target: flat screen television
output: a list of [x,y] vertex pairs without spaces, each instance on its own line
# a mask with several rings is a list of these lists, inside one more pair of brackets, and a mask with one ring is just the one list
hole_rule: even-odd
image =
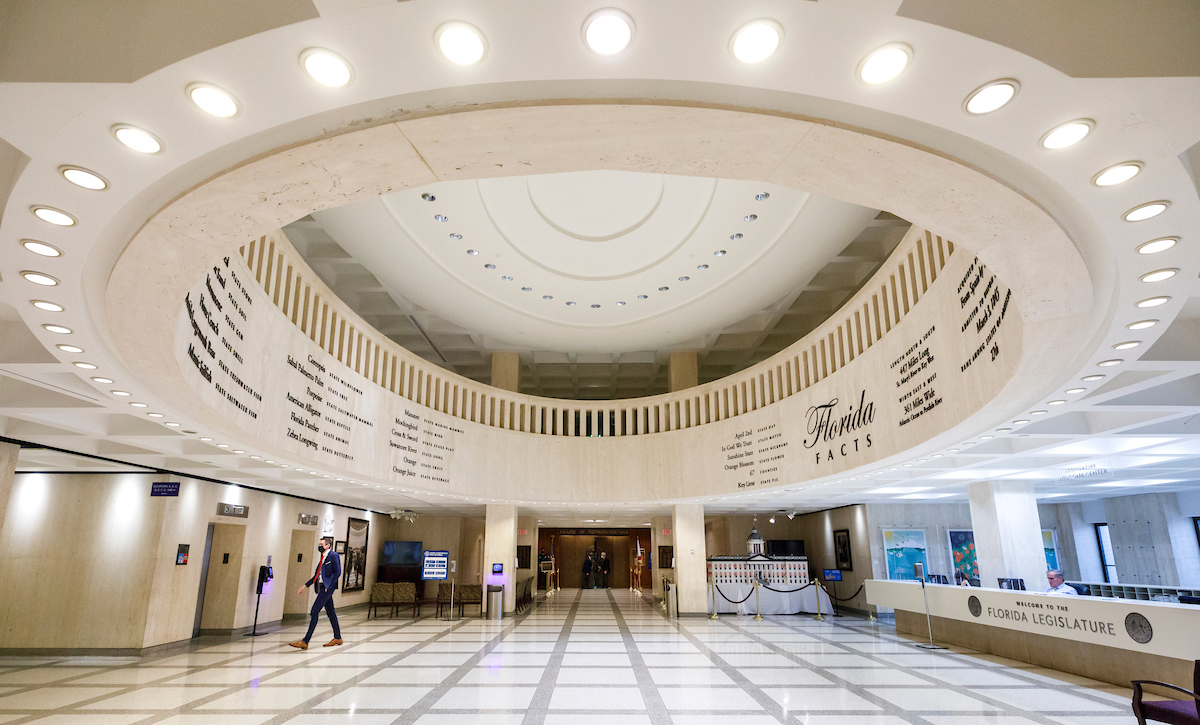
[[423,548],[422,542],[406,541],[385,541],[382,564],[387,565],[410,566],[420,566]]

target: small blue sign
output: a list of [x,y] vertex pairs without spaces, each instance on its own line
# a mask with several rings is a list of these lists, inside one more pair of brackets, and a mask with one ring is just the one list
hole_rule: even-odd
[[823,569],[825,581],[842,581],[842,572],[838,569]]
[[177,497],[179,494],[180,484],[177,482],[152,482],[151,493],[152,497],[164,496]]
[[426,550],[423,553],[422,570],[422,580],[445,580],[448,578],[449,566],[449,551],[440,551]]

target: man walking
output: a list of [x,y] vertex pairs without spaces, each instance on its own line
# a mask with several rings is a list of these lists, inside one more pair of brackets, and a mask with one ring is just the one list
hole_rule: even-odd
[[593,575],[593,562],[591,553],[588,553],[583,562],[582,569],[582,589],[594,588]]
[[609,588],[609,576],[611,568],[611,561],[607,558],[606,553],[602,551],[597,565],[599,571],[600,587],[605,589]]
[[320,610],[325,609],[333,629],[334,637],[325,647],[343,645],[340,633],[340,628],[333,602],[333,593],[337,588],[341,573],[341,564],[339,555],[333,550],[334,537],[324,536],[318,544],[320,556],[314,575],[297,593],[303,593],[304,589],[315,584],[316,597],[311,610],[311,618],[307,633],[302,640],[290,643],[290,646],[303,650],[307,650],[316,626]]

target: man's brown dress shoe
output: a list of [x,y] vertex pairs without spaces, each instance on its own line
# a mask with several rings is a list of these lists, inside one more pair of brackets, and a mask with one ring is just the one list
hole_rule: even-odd
[[303,650],[307,650],[309,646],[307,642],[301,640],[295,642],[289,643],[289,647],[290,646]]
[[331,640],[331,641],[324,645],[325,647],[338,646],[343,644],[343,640],[340,638],[335,638]]

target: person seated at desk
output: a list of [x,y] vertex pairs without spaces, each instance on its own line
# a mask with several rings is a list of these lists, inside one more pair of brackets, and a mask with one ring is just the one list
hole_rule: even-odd
[[1063,571],[1056,569],[1051,569],[1047,571],[1047,579],[1050,586],[1046,591],[1045,594],[1064,596],[1078,596],[1078,591],[1074,588],[1064,582]]

